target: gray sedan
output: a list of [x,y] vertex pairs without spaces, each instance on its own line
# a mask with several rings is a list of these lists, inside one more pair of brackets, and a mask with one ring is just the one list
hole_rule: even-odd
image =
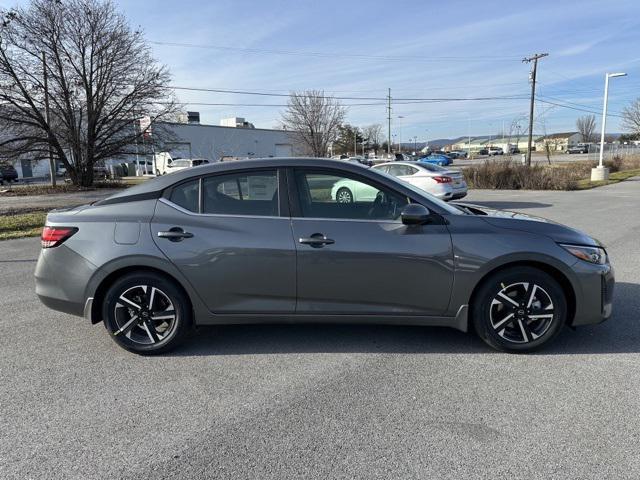
[[[527,351],[541,347],[559,334],[563,327],[599,323],[611,315],[614,276],[604,245],[583,233],[543,219],[462,204],[450,205],[413,186],[384,173],[339,161],[294,158],[250,160],[206,165],[157,178],[90,205],[50,212],[42,236],[42,251],[35,271],[37,295],[50,308],[87,318],[92,323],[103,322],[110,336],[123,348],[140,354],[162,353],[177,345],[195,325],[271,322],[363,322],[452,327],[463,331],[474,330],[488,345],[505,351]],[[362,201],[339,202],[331,194],[334,184],[347,181],[378,192]]]

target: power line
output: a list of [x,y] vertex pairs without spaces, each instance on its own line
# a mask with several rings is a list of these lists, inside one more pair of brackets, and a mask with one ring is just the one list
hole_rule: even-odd
[[163,46],[205,49],[211,49],[256,54],[265,54],[327,58],[342,58],[385,61],[405,61],[409,60],[416,61],[436,62],[445,60],[450,61],[460,60],[461,61],[482,61],[486,60],[501,61],[518,61],[522,56],[490,55],[458,56],[391,56],[339,53],[334,52],[330,53],[326,52],[310,52],[290,50],[248,48],[229,46],[205,44],[198,44],[174,42],[150,41],[151,44]]
[[[537,98],[536,101],[547,104],[553,105],[564,108],[583,112],[595,114],[601,114],[601,112],[591,110],[584,108],[575,107],[568,105],[554,102]],[[624,116],[620,114],[608,113],[607,116],[611,116],[620,118],[624,118]]]
[[[163,88],[176,90],[230,94],[275,97],[291,97],[290,93],[273,93],[256,91],[224,89],[197,87],[174,86],[168,85]],[[451,97],[415,98],[396,98],[395,100],[401,102],[430,102],[453,101],[478,101],[508,99],[518,99],[523,98],[522,95],[512,95],[508,96],[465,97]],[[321,95],[317,98],[341,100],[379,101],[383,102],[387,101],[387,97],[334,96]]]

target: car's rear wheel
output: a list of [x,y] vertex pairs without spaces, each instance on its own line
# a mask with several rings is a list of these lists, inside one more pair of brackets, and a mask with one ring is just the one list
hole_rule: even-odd
[[170,280],[161,275],[151,272],[129,273],[115,281],[107,291],[103,304],[103,319],[107,329],[116,343],[127,350],[141,354],[154,354],[167,352],[177,346],[191,327],[191,309],[188,299],[181,289]]
[[354,199],[351,190],[345,187],[340,187],[336,193],[336,201],[339,203],[353,203]]
[[532,351],[546,344],[557,336],[566,322],[567,308],[566,296],[562,288],[556,280],[544,271],[535,268],[522,266],[510,268],[497,272],[485,280],[474,297],[472,312],[474,328],[480,337],[489,345],[499,350],[517,352]]

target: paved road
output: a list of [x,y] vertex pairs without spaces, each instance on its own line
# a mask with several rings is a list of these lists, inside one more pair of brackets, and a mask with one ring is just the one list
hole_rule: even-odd
[[0,194],[0,214],[11,212],[27,211],[32,210],[44,210],[85,204],[105,198],[121,190],[119,189],[108,188],[86,191],[43,195],[9,196]]
[[38,251],[37,239],[0,242],[0,331],[0,478],[248,478],[271,479],[301,478],[574,479],[634,479],[640,477],[640,204],[640,181],[632,181],[584,192],[473,192],[469,200],[546,216],[586,230],[608,243],[618,277],[614,316],[608,323],[566,332],[550,348],[538,354],[522,356],[494,353],[472,336],[446,329],[368,326],[235,326],[199,330],[186,347],[172,355],[152,358],[136,357],[116,347],[101,327],[43,308],[33,296],[32,272]]

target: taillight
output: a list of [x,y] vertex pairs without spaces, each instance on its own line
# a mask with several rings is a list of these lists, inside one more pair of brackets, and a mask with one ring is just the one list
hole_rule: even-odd
[[41,244],[42,248],[50,248],[58,246],[69,238],[79,230],[75,227],[66,227],[48,226],[44,226],[41,236]]
[[438,183],[450,183],[452,182],[452,178],[451,177],[443,176],[433,176],[435,177],[431,177]]

